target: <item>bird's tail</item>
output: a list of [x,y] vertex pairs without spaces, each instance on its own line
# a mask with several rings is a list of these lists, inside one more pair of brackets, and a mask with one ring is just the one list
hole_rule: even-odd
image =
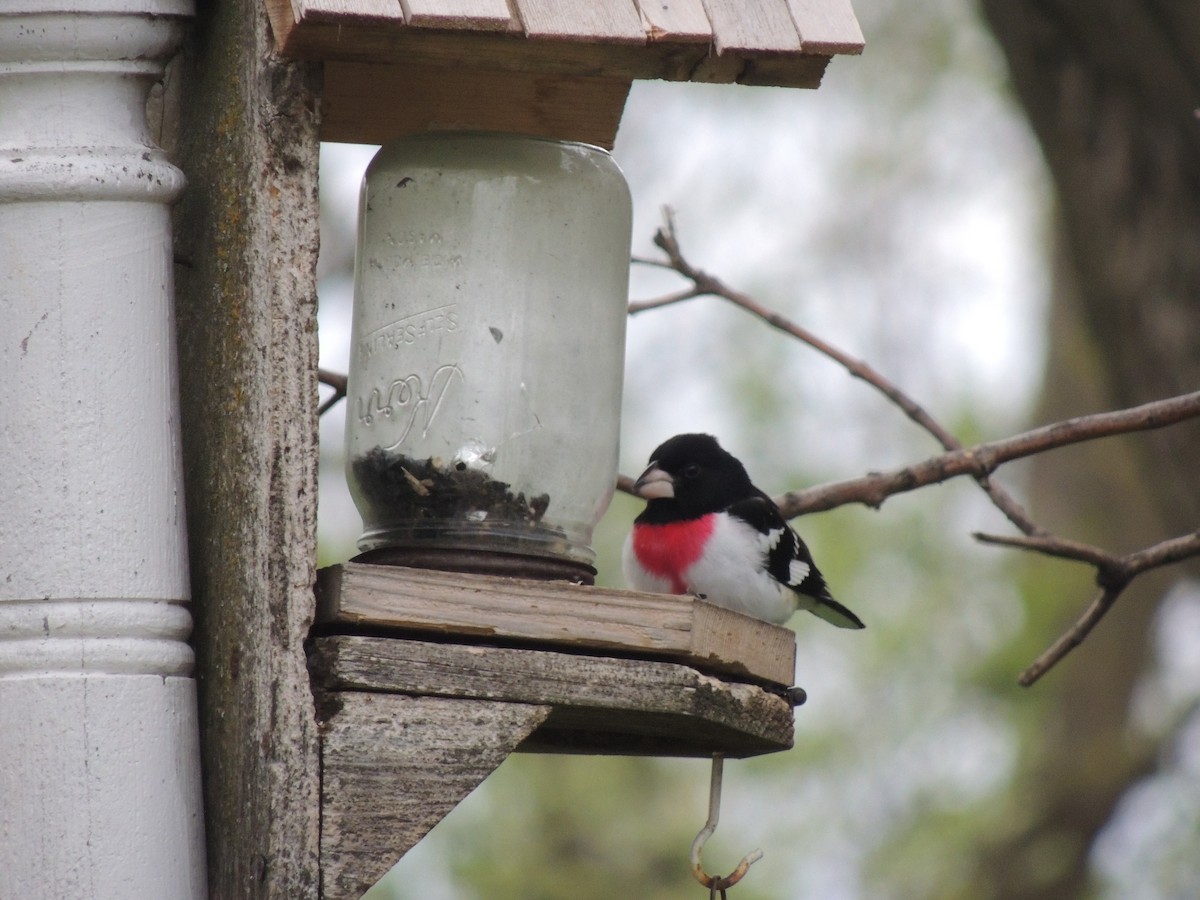
[[816,602],[809,611],[823,620],[841,628],[861,629],[865,627],[864,623],[849,609],[836,601],[831,596],[816,597]]

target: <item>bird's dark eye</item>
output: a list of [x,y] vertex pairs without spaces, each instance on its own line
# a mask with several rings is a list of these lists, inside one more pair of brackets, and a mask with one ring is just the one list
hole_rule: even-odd
[[687,478],[694,478],[698,477],[701,471],[701,467],[697,464],[693,463],[686,466],[683,471],[683,475]]

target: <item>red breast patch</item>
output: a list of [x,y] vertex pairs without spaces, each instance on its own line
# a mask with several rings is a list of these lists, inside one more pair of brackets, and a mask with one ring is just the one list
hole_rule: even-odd
[[671,581],[672,593],[683,594],[688,591],[684,576],[687,571],[700,557],[715,525],[715,515],[710,514],[700,518],[674,523],[635,526],[633,537],[633,548],[640,563],[649,573]]

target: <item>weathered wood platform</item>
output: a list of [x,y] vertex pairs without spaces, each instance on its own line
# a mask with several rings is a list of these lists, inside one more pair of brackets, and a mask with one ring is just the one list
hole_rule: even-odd
[[725,681],[683,665],[652,661],[588,656],[568,653],[357,636],[329,636],[315,641],[310,662],[330,718],[337,715],[348,692],[360,692],[532,704],[547,707],[550,714],[516,750],[618,754],[707,756],[717,751],[736,758],[790,748],[793,724],[791,705],[782,696],[753,685]]
[[318,583],[317,625],[342,630],[381,628],[404,634],[441,635],[468,643],[493,642],[597,654],[607,653],[685,663],[699,670],[757,683],[786,687],[792,683],[795,663],[795,636],[790,630],[689,597],[614,590],[557,582],[449,573],[400,567],[350,563],[321,570]]
[[793,710],[784,694],[794,671],[795,641],[791,631],[690,598],[607,590],[564,583],[469,575],[349,563],[322,571],[318,584],[318,614],[309,656],[321,730],[321,867],[323,897],[357,897],[513,752],[549,752],[741,757],[787,749],[793,744]]

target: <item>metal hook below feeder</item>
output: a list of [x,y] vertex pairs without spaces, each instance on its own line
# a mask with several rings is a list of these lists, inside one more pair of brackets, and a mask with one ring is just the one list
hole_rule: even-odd
[[723,775],[724,755],[719,753],[713,755],[708,817],[704,826],[691,844],[690,859],[693,875],[700,884],[710,889],[710,898],[715,898],[719,894],[724,899],[726,890],[740,881],[745,875],[752,864],[762,858],[764,852],[760,849],[756,849],[744,856],[735,869],[727,876],[716,876],[707,874],[704,870],[701,859],[702,849],[715,830],[718,823]]

